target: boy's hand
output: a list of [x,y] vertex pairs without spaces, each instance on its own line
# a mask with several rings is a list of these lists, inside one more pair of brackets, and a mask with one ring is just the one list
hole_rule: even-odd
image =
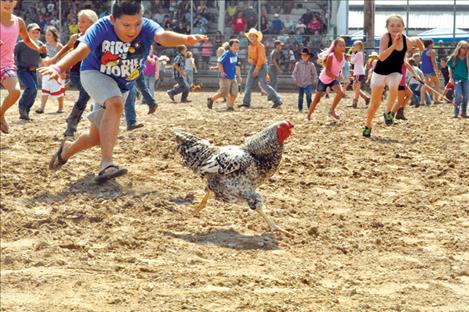
[[193,45],[201,41],[207,41],[208,39],[208,37],[204,35],[187,35],[186,38],[186,44],[189,45]]
[[220,76],[221,78],[225,78],[226,76],[225,72],[220,72]]
[[49,80],[56,80],[59,84],[60,82],[60,75],[61,73],[57,70],[55,66],[49,66],[45,67],[41,67],[36,70],[42,75],[45,76],[45,75],[49,75]]
[[46,45],[42,45],[44,46],[39,47],[38,51],[40,54],[44,54],[47,53],[48,50],[47,49]]

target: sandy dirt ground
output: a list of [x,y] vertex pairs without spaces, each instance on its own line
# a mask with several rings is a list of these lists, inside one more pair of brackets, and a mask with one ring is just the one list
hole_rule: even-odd
[[[7,113],[12,134],[1,136],[1,311],[383,311],[469,311],[469,120],[451,119],[451,104],[408,109],[409,121],[390,127],[383,126],[382,115],[377,118],[372,139],[363,139],[360,132],[367,112],[363,102],[358,109],[350,109],[351,98],[339,105],[342,121],[336,124],[326,116],[330,101],[324,99],[310,124],[303,123],[304,116],[296,111],[296,94],[284,94],[285,105],[279,110],[270,109],[265,98],[255,93],[251,110],[226,113],[221,102],[210,112],[206,107],[207,92],[191,94],[192,104],[171,104],[163,92],[158,92],[160,107],[155,115],[146,115],[146,106],[138,105],[139,120],[146,126],[133,132],[127,132],[123,123],[114,160],[129,169],[129,175],[102,186],[93,183],[99,160],[99,149],[93,149],[76,156],[58,172],[50,172],[46,166],[64,131],[66,114],[54,114],[57,104],[50,102],[44,115],[31,114],[32,122],[19,122],[16,106]],[[294,234],[292,238],[271,235],[264,221],[245,205],[226,204],[212,200],[198,218],[188,213],[204,194],[204,183],[182,164],[174,149],[173,129],[183,129],[220,144],[239,144],[247,136],[284,117],[296,123],[295,134],[288,140],[280,170],[260,190],[266,202],[266,210],[278,224]],[[76,92],[67,92],[66,113],[70,111]],[[78,132],[87,129],[89,123],[84,119]]]

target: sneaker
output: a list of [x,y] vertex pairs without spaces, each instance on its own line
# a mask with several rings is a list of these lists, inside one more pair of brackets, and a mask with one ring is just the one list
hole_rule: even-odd
[[461,114],[461,118],[466,119],[468,119],[469,117],[467,114]]
[[354,99],[353,99],[351,108],[352,107],[353,108],[357,108],[358,106],[358,100]]
[[366,98],[365,100],[365,104],[368,106],[371,100],[370,98]]
[[183,99],[185,100],[181,100],[181,103],[191,103],[192,101],[188,99]]
[[240,108],[244,108],[242,107],[246,108],[250,108],[250,105],[245,104],[241,104],[237,106]]
[[127,127],[127,131],[131,131],[139,128],[142,128],[144,125],[140,123],[141,124],[135,123],[137,124],[133,124]]
[[362,132],[362,134],[363,136],[368,138],[371,137],[371,131],[372,129],[365,126],[365,127]]
[[25,110],[21,109],[19,111],[20,114],[19,119],[29,121],[31,121],[31,118],[30,120],[29,115]]
[[229,112],[233,112],[236,110],[232,107],[228,107],[226,111]]
[[272,107],[272,108],[276,109],[274,108],[279,108],[283,103],[280,101],[278,102],[273,104]]
[[335,119],[338,120],[340,120],[340,116],[337,114],[335,110],[330,110],[329,115]]
[[209,97],[208,99],[207,97],[207,107],[210,109],[214,108],[213,107],[213,105],[214,101]]
[[149,105],[148,115],[149,114],[153,114],[156,110],[158,106],[156,103],[153,105]]
[[175,102],[174,96],[169,90],[167,93],[170,99],[174,102]]
[[393,112],[383,113],[384,117],[385,125],[389,126],[393,125],[394,121],[393,113],[391,113]]
[[40,114],[44,113],[44,110],[40,109],[38,109],[34,111],[38,114]]

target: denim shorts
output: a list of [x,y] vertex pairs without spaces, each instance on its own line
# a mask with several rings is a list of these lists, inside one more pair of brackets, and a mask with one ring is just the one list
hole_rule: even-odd
[[324,84],[320,79],[318,79],[317,88],[317,92],[326,92],[326,90],[328,87],[332,89],[332,87],[336,85],[340,85],[339,81],[335,80],[328,84]]

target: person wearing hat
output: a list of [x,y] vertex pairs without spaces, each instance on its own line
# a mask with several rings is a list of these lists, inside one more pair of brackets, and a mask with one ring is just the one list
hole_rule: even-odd
[[281,41],[277,40],[274,43],[274,48],[271,53],[270,56],[269,77],[270,75],[270,86],[276,91],[277,91],[277,87],[278,75],[282,73],[281,66],[280,68],[280,63],[282,52],[283,43]]
[[274,14],[274,18],[272,21],[272,26],[274,34],[280,34],[283,28],[283,23],[280,19],[280,15],[277,13]]
[[[28,47],[22,39],[16,45],[14,50],[15,62],[17,69],[17,74],[20,81],[24,87],[24,91],[19,101],[19,111],[20,119],[25,120],[30,120],[29,115],[30,110],[33,105],[37,95],[38,90],[37,73],[36,71],[40,64],[42,58],[47,57],[47,54],[40,54],[39,52]],[[40,47],[45,45],[39,39],[41,34],[41,30],[38,24],[32,23],[27,26],[28,33],[32,40]]]
[[263,89],[267,92],[268,98],[274,102],[272,108],[277,108],[281,106],[282,102],[280,97],[276,91],[272,87],[267,84],[267,70],[266,63],[267,65],[265,46],[261,43],[263,34],[252,27],[246,35],[250,43],[248,47],[248,62],[250,65],[246,81],[245,92],[242,105],[239,107],[250,107],[251,103],[251,96],[252,90],[257,80],[258,80],[261,87]]
[[294,69],[292,73],[292,77],[294,82],[298,87],[298,111],[301,113],[303,110],[303,105],[304,95],[306,95],[308,109],[310,108],[312,101],[312,96],[314,89],[313,85],[316,85],[318,77],[315,65],[311,61],[313,54],[307,48],[303,48],[300,54],[300,59],[295,65]]

